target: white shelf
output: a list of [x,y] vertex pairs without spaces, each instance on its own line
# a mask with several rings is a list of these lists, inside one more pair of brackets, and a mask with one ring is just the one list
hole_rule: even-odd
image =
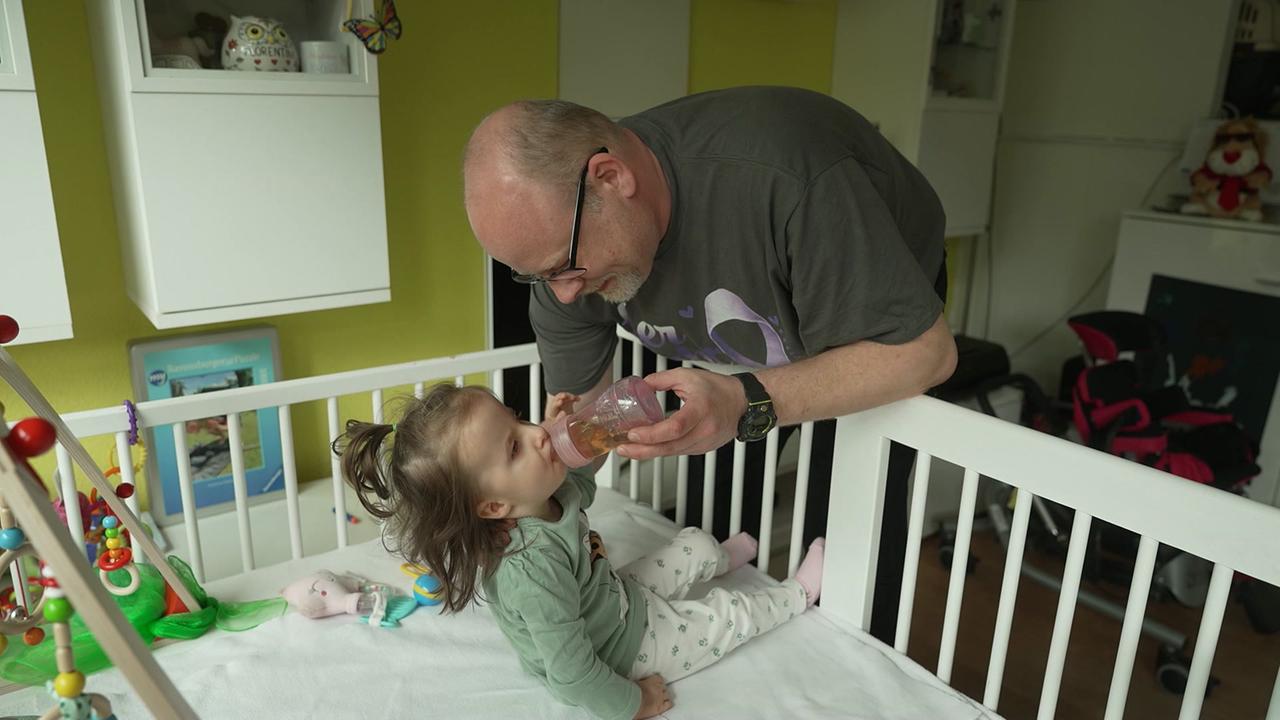
[[[311,34],[288,32],[301,38],[342,40],[348,47],[353,71],[343,75],[151,68],[147,26],[148,8],[171,29],[204,5],[198,0],[96,0],[88,5],[121,243],[127,293],[158,330],[382,302],[391,299],[376,62],[350,34],[331,29],[318,36],[315,27],[336,28],[346,12],[346,0],[226,0],[216,5],[218,11],[277,17],[288,27],[312,27]],[[355,13],[371,13],[370,0],[357,0]]]
[[[300,72],[254,72],[218,69],[188,69],[154,68],[147,24],[147,8],[186,8],[189,13],[203,5],[182,0],[102,0],[119,6],[119,16],[128,71],[128,90],[133,92],[258,94],[287,95],[353,95],[374,96],[378,94],[376,60],[353,35],[340,29],[348,6],[346,0],[257,0],[253,2],[225,2],[222,7],[239,8],[241,15],[278,15],[284,23],[304,27],[307,31],[295,34],[295,44],[308,40],[325,40],[341,42],[347,49],[352,72],[345,74],[320,74]],[[353,13],[361,17],[373,13],[371,0],[353,0]]]

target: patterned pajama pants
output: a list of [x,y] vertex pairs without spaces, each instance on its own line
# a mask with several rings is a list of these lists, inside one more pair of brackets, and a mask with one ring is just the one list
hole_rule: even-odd
[[749,640],[793,618],[807,608],[804,589],[793,579],[771,587],[751,592],[714,588],[705,597],[695,600],[684,599],[691,585],[711,579],[722,572],[728,565],[727,554],[712,536],[697,528],[685,528],[667,546],[622,568],[619,572],[642,586],[647,603],[647,621],[637,658],[629,677],[635,681],[657,673],[667,682],[672,682],[709,666]]

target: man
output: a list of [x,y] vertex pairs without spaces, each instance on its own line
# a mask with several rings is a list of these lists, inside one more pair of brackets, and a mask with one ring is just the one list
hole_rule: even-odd
[[[955,364],[955,345],[941,312],[945,285],[942,206],[925,179],[859,113],[824,95],[791,88],[739,88],[689,96],[614,123],[598,112],[561,101],[519,102],[500,109],[481,122],[468,144],[464,165],[466,209],[475,235],[490,256],[511,267],[515,280],[534,285],[529,309],[549,392],[573,391],[588,401],[611,383],[616,323],[634,333],[653,351],[677,360],[700,360],[759,368],[751,374],[729,375],[679,368],[646,377],[652,387],[677,393],[682,409],[654,426],[635,430],[619,454],[636,459],[708,452],[734,439],[759,440],[772,428],[844,415],[922,393],[950,376]],[[805,535],[813,538],[825,524],[828,477],[814,478]],[[905,526],[905,491],[886,499],[886,533],[895,537]],[[900,568],[901,541],[887,544]]]

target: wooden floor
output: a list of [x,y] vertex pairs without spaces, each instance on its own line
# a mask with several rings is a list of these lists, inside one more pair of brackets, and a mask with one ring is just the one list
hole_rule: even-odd
[[[1204,703],[1201,718],[1217,720],[1264,719],[1280,661],[1280,634],[1260,635],[1249,624],[1241,603],[1229,601],[1211,674],[1222,681]],[[1002,691],[997,711],[1010,720],[1035,719],[1059,593],[1023,577],[1019,588]],[[971,697],[982,698],[1003,569],[1004,552],[993,534],[974,532],[972,554],[980,560],[967,580],[961,616],[958,643],[951,684]],[[1078,604],[1072,631],[1056,714],[1059,720],[1103,718],[1121,622]],[[908,654],[926,669],[936,671],[949,575],[938,560],[936,535],[923,543]],[[1177,718],[1182,696],[1162,690],[1154,675],[1158,642],[1143,635],[1136,657],[1125,717],[1134,719]],[[1187,635],[1193,648],[1201,612],[1170,601],[1149,603],[1147,615]],[[1062,565],[1054,558],[1027,550],[1027,561],[1060,578]],[[1090,587],[1094,592],[1108,596],[1123,607],[1127,590],[1108,585]]]

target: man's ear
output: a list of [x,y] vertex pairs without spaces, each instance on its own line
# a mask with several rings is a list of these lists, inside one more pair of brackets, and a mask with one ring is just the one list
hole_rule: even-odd
[[507,517],[511,511],[511,505],[497,501],[483,501],[477,507],[477,513],[481,518],[488,519],[499,519]]
[[635,176],[630,167],[617,155],[605,153],[601,153],[592,157],[588,162],[588,173],[590,177],[595,179],[595,184],[610,186],[622,197],[630,197],[636,193],[636,183]]

